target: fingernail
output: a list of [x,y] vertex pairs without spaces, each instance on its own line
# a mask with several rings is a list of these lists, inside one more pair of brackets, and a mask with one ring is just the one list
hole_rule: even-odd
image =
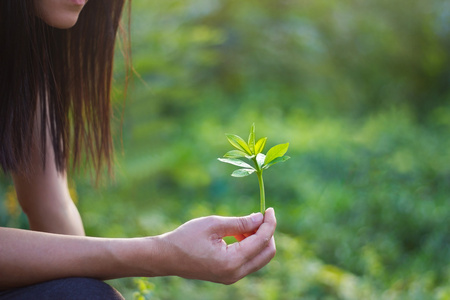
[[261,222],[263,219],[263,215],[260,213],[253,213],[252,215],[251,213],[251,218],[254,223],[261,223]]

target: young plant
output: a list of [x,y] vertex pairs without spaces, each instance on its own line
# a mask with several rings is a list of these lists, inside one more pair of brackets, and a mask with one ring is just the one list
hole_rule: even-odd
[[[231,150],[226,153],[223,158],[218,158],[219,161],[241,167],[241,168],[234,171],[230,176],[237,177],[244,177],[256,173],[258,179],[260,191],[260,210],[264,215],[265,209],[265,194],[263,176],[263,171],[275,164],[281,162],[287,161],[290,157],[285,155],[288,149],[289,143],[281,144],[275,146],[268,150],[267,154],[262,153],[266,144],[267,136],[256,141],[255,136],[255,123],[251,127],[249,136],[247,142],[239,136],[232,134],[225,134],[228,140],[235,150]],[[241,160],[243,157],[251,161],[253,166]]]

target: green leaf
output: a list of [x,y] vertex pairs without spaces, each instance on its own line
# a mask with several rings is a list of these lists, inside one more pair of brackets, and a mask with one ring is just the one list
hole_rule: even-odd
[[236,169],[231,175],[231,176],[236,177],[245,177],[249,175],[250,175],[256,171],[253,169]]
[[291,158],[288,156],[284,156],[276,158],[267,164],[263,166],[263,169],[267,169],[271,166],[277,163],[286,161],[287,160]]
[[263,168],[262,167],[264,164],[265,158],[266,156],[262,153],[258,153],[256,157],[257,165],[258,163],[259,168]]
[[252,166],[238,159],[230,158],[218,158],[218,160],[223,162],[226,163],[238,166],[240,167],[254,169]]
[[255,124],[253,123],[251,127],[249,136],[248,141],[248,145],[250,150],[252,154],[258,154],[256,153],[255,152]]
[[251,151],[250,151],[249,147],[245,141],[240,137],[236,135],[232,134],[226,134],[226,136],[231,145],[232,145],[237,149],[245,152],[250,155],[252,155]]
[[244,152],[239,150],[231,150],[224,154],[224,157],[229,158],[238,158],[245,157],[248,155]]
[[265,146],[267,139],[267,137],[265,137],[260,139],[259,139],[255,145],[255,154],[261,153],[263,150]]
[[264,164],[267,165],[272,161],[277,158],[282,156],[286,153],[288,149],[289,143],[284,143],[286,144],[280,144],[273,147],[267,152]]

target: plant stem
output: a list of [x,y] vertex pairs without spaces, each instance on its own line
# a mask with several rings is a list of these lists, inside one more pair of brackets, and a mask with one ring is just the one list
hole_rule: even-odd
[[260,209],[262,214],[266,213],[265,212],[265,195],[264,184],[262,174],[262,170],[258,172],[256,172],[258,179],[260,190]]

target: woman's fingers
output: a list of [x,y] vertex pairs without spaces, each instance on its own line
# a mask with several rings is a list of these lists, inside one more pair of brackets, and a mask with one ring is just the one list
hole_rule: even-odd
[[[243,217],[221,217],[213,216],[192,220],[184,224],[172,232],[161,236],[165,239],[164,245],[167,249],[166,254],[169,259],[165,262],[166,270],[165,274],[176,275],[187,278],[201,279],[228,284],[235,282],[248,274],[261,268],[269,262],[275,254],[275,247],[273,236],[276,225],[276,221],[273,209],[268,209],[264,215],[258,213]],[[226,236],[235,236],[238,242],[227,246],[221,239]]]
[[257,271],[269,263],[276,253],[276,249],[274,237],[272,237],[270,241],[268,246],[265,248],[251,260],[244,264],[241,269],[242,273],[242,277],[246,276],[246,275]]
[[249,274],[257,271],[269,263],[276,253],[276,248],[273,234],[276,226],[276,221],[273,209],[267,209],[264,219],[264,223],[260,226],[256,233],[245,238],[244,234],[237,237],[244,238],[239,242],[228,246],[228,250],[236,264],[237,267],[234,274],[234,280],[230,282],[234,282],[244,277]]
[[239,240],[239,242],[248,237],[256,233],[256,230],[255,230],[251,232],[238,235],[233,236],[235,237],[238,242]]
[[267,209],[264,217],[264,221],[258,229],[256,233],[241,241],[241,249],[246,257],[253,257],[257,254],[264,248],[267,246],[270,240],[274,234],[276,226],[276,220],[274,212],[272,208]]
[[[238,243],[233,244],[228,246],[228,250],[234,251],[236,255],[240,257],[244,260],[251,260],[263,251],[267,247],[268,247],[274,234],[276,226],[276,220],[273,208],[268,208],[266,211],[263,224],[259,227],[255,234],[249,236],[243,239]],[[275,249],[273,246],[272,253]],[[243,235],[238,237],[245,236]]]
[[254,231],[258,229],[263,222],[264,216],[260,213],[255,213],[248,216],[240,217],[221,217],[217,218],[217,222],[215,227],[211,228],[215,234],[218,234],[221,238],[227,236],[240,236]]
[[246,237],[248,237],[243,234],[239,234],[241,235],[236,235],[234,236],[237,241],[239,242],[245,239]]

